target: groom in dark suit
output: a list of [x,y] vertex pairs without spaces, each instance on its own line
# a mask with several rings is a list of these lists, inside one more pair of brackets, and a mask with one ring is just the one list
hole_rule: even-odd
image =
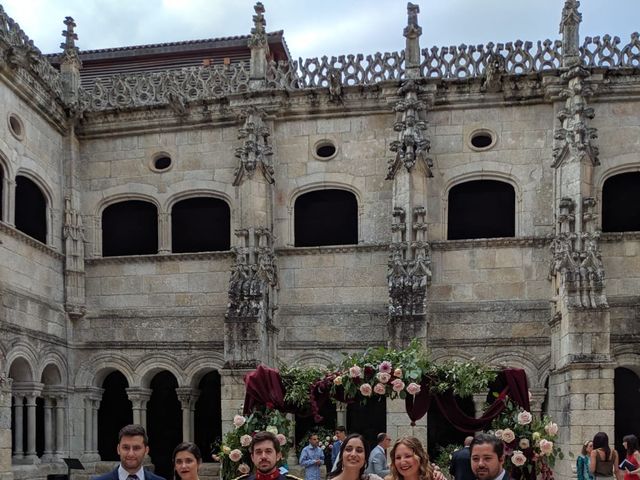
[[508,480],[508,476],[505,471],[504,466],[505,455],[504,454],[504,443],[494,435],[482,433],[475,436],[470,445],[471,465],[472,470],[478,480]]
[[94,480],[165,480],[164,478],[154,474],[150,471],[142,467],[143,461],[149,450],[148,443],[148,439],[144,428],[140,425],[128,425],[120,429],[117,450],[120,457],[120,464],[116,469],[106,474],[94,478]]

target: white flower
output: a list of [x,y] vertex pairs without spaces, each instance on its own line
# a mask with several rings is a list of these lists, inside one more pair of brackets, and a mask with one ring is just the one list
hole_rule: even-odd
[[515,439],[515,434],[512,430],[507,428],[502,431],[502,437],[503,442],[508,443],[506,444],[513,442]]
[[242,474],[247,474],[250,472],[250,468],[247,464],[243,463],[242,463],[238,465],[238,472]]
[[233,421],[234,426],[237,428],[241,427],[246,422],[246,418],[243,416],[239,415],[235,415]]
[[502,439],[503,431],[502,429],[499,429],[495,431],[494,434],[498,439]]
[[247,434],[240,436],[240,442],[241,446],[246,447],[247,447],[251,444],[252,438],[250,435],[245,435]]
[[553,436],[557,434],[558,432],[558,426],[557,424],[553,422],[548,422],[550,423],[546,424],[544,428],[546,433]]
[[242,457],[242,452],[238,449],[233,449],[229,454],[229,458],[234,462],[238,462]]
[[541,453],[545,455],[549,455],[553,452],[553,448],[554,446],[553,442],[545,439],[541,439],[543,440],[540,440],[540,445],[539,445]]
[[265,430],[268,432],[272,433],[272,434],[276,435],[278,434],[278,430],[276,426],[270,425],[268,426],[267,426]]
[[356,378],[360,377],[362,372],[360,367],[356,365],[355,365],[349,368],[349,374],[351,378]]
[[530,443],[529,439],[525,438],[521,438],[519,442],[519,447],[523,449],[526,449],[530,447]]
[[527,461],[526,457],[521,450],[514,450],[511,459],[512,464],[515,466],[519,467],[523,466],[526,462]]
[[526,411],[521,411],[517,416],[517,420],[520,425],[526,425],[530,424],[532,420],[532,416],[530,412]]

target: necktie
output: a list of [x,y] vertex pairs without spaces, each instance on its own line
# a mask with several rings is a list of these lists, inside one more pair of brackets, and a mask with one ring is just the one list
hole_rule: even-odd
[[130,474],[129,476],[128,474],[127,480],[139,480],[138,476],[135,474]]

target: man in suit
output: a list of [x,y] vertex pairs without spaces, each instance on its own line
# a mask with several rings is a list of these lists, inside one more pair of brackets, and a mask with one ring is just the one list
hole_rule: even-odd
[[260,431],[253,436],[249,449],[252,462],[256,468],[255,473],[244,474],[233,480],[302,480],[297,477],[281,471],[277,466],[282,457],[280,444],[275,435],[270,432]]
[[473,439],[472,435],[465,438],[463,448],[454,452],[451,459],[449,471],[455,480],[474,480],[475,476],[471,468],[470,453],[470,449],[469,447]]
[[149,453],[148,438],[144,428],[140,425],[127,425],[120,430],[117,448],[118,455],[120,456],[120,464],[116,469],[106,474],[94,478],[94,480],[165,480],[164,478],[154,474],[150,471],[142,467],[144,457]]
[[337,441],[333,442],[331,454],[331,471],[335,470],[341,447],[343,442],[346,437],[346,428],[341,425],[336,427],[335,434],[336,440]]
[[383,478],[390,473],[390,469],[388,465],[386,451],[391,444],[391,438],[384,432],[378,434],[376,440],[377,440],[377,444],[372,450],[369,456],[366,473],[375,474]]
[[508,478],[504,469],[504,443],[494,435],[482,433],[475,436],[470,445],[471,465],[472,470],[478,480],[507,480]]

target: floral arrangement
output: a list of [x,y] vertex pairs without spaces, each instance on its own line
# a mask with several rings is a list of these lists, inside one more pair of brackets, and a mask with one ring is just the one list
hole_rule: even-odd
[[346,356],[341,363],[326,370],[320,369],[307,369],[300,367],[280,367],[280,373],[286,392],[285,401],[301,408],[308,408],[310,403],[310,390],[317,385],[330,386],[333,394],[339,389],[343,390],[345,398],[359,398],[364,404],[370,398],[374,397],[404,398],[408,395],[417,395],[424,387],[440,394],[449,390],[461,397],[466,397],[480,391],[486,391],[490,382],[495,378],[497,372],[473,361],[462,362],[450,361],[439,364],[432,362],[418,340],[414,339],[406,349],[391,349],[383,347],[370,348],[361,353]]
[[309,444],[309,439],[311,435],[318,435],[319,441],[319,447],[325,452],[325,456],[333,448],[333,444],[336,439],[332,430],[325,428],[321,426],[317,426],[310,431],[305,434],[296,446],[296,452],[299,458],[301,454],[303,448]]
[[289,439],[291,435],[291,423],[285,415],[276,410],[267,409],[254,411],[250,416],[235,415],[233,420],[234,428],[224,436],[220,452],[213,458],[221,462],[221,479],[229,480],[243,474],[249,473],[253,467],[249,451],[249,446],[254,435],[260,431],[269,431],[275,434],[281,446],[282,456],[285,460],[291,446]]
[[556,459],[563,459],[563,453],[556,445],[558,430],[558,425],[545,416],[541,419],[533,417],[531,413],[515,405],[511,400],[507,399],[505,410],[492,423],[493,433],[503,441],[505,449],[505,469],[511,472],[511,478],[527,478],[545,480],[553,480],[552,468],[555,464]]

